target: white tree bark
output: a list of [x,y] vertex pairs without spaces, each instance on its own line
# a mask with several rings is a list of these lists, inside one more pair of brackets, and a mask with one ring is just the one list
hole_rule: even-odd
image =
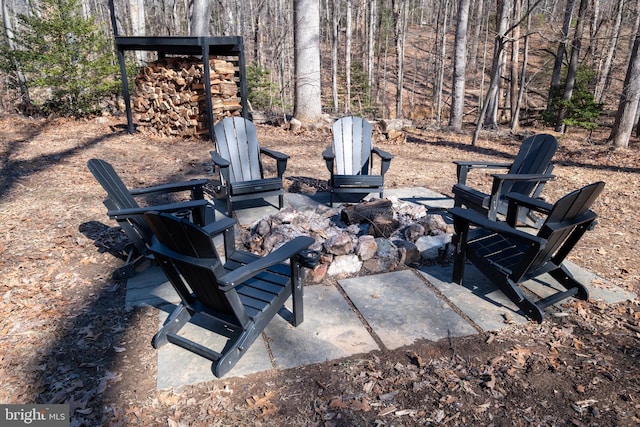
[[190,31],[190,36],[209,36],[209,27],[211,12],[211,5],[210,0],[193,0],[190,21],[191,22]]
[[294,0],[294,42],[295,64],[295,86],[294,117],[303,122],[314,121],[322,115],[321,94],[320,53],[320,29],[319,0]]
[[394,32],[396,47],[396,61],[397,73],[396,96],[396,118],[402,118],[403,114],[402,109],[403,95],[402,91],[403,87],[404,71],[404,50],[406,34],[408,7],[408,0],[393,0],[393,7],[394,23],[395,27]]
[[[562,99],[567,102],[571,99],[575,85],[576,78],[584,28],[588,4],[589,0],[580,0],[580,5],[578,14],[571,55],[566,78],[564,91]],[[555,131],[560,132],[565,132],[565,127],[564,120],[566,112],[566,108],[560,108],[557,120],[556,121]]]
[[[129,8],[132,31],[132,36],[146,36],[146,26],[144,2],[143,0],[129,0]],[[137,63],[139,66],[145,63],[147,56],[145,51],[134,51]]]
[[634,125],[636,113],[640,100],[640,26],[635,37],[633,48],[626,75],[618,109],[610,137],[609,138],[615,147],[619,147],[624,148],[628,147],[629,141]]
[[601,71],[600,77],[596,86],[594,97],[597,102],[602,102],[604,98],[604,93],[610,79],[610,75],[612,67],[613,58],[618,46],[618,42],[620,38],[620,31],[625,0],[621,0],[616,5],[617,8],[614,26],[611,31],[611,36],[609,39],[609,47],[607,50],[607,54],[603,65]]
[[353,25],[352,24],[352,15],[353,9],[352,4],[352,0],[346,0],[346,20],[345,43],[345,86],[346,91],[345,102],[345,112],[351,113],[351,54]]
[[504,47],[506,42],[507,33],[509,25],[509,19],[511,7],[511,0],[500,0],[498,20],[498,27],[494,45],[494,52],[492,66],[492,77],[485,104],[486,108],[483,126],[485,128],[494,129],[498,127],[498,112],[499,102],[500,82],[504,65],[505,57]]
[[467,44],[468,24],[470,0],[459,0],[458,7],[458,12],[455,37],[453,78],[452,101],[451,111],[449,125],[453,130],[460,131],[462,128],[464,109],[466,76],[467,56]]

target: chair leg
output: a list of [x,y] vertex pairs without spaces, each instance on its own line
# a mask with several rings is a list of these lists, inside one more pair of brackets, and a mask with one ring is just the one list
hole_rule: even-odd
[[233,217],[232,208],[232,204],[231,199],[229,195],[227,195],[226,201],[227,209],[227,213],[228,217],[232,218]]
[[466,241],[468,236],[469,224],[461,221],[454,221],[455,233],[453,237],[454,251],[454,262],[452,282],[462,285],[466,261]]
[[168,318],[165,324],[156,335],[152,338],[152,345],[156,349],[168,343],[167,335],[172,334],[176,334],[182,327],[188,323],[192,316],[188,309],[184,304],[180,303]]
[[539,307],[531,300],[527,296],[523,300],[517,303],[518,307],[522,310],[525,315],[531,319],[541,324],[544,316],[543,310]]
[[236,364],[257,338],[262,333],[256,329],[256,324],[251,324],[248,329],[244,330],[238,335],[230,339],[225,346],[226,351],[220,354],[220,358],[212,363],[212,372],[216,377],[220,378],[230,371]]
[[282,209],[284,205],[284,196],[285,195],[281,194],[279,196],[279,209]]
[[582,300],[588,300],[589,296],[588,289],[581,283],[577,281],[574,277],[567,269],[564,265],[561,265],[548,273],[566,289],[576,289],[577,291],[575,297]]
[[301,267],[298,260],[292,260],[291,265],[291,275],[292,297],[293,312],[292,325],[296,327],[302,323],[304,319],[303,308],[303,287],[301,277]]

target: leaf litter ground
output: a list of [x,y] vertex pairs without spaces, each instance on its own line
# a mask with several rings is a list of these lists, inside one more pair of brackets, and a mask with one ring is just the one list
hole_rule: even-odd
[[[125,285],[110,279],[113,269],[121,265],[122,233],[108,220],[101,202],[104,194],[85,166],[88,158],[108,159],[131,188],[193,178],[212,177],[208,141],[159,139],[125,133],[122,120],[39,120],[7,115],[0,117],[1,206],[0,216],[3,232],[0,242],[2,317],[0,321],[0,403],[70,403],[73,425],[312,425],[335,426],[366,425],[634,425],[640,422],[640,374],[637,360],[640,353],[640,312],[636,300],[612,306],[594,302],[568,302],[568,316],[547,319],[543,324],[506,325],[498,332],[434,342],[423,341],[394,351],[382,351],[294,369],[217,380],[177,390],[155,390],[156,355],[149,342],[158,325],[157,311],[150,308],[125,309]],[[607,281],[634,292],[639,291],[637,258],[640,158],[637,141],[628,149],[613,151],[603,143],[606,134],[591,136],[572,133],[561,136],[554,181],[545,188],[546,198],[552,201],[569,191],[599,179],[608,185],[594,207],[600,224],[584,238],[570,259]],[[396,156],[387,177],[387,187],[423,186],[449,195],[455,179],[454,159],[507,160],[515,155],[522,135],[486,134],[475,148],[469,145],[470,136],[422,129],[408,132],[406,142],[390,144],[379,134],[375,143]],[[320,153],[331,139],[327,129],[307,130],[294,135],[279,127],[259,126],[261,145],[291,154],[285,180],[289,192],[311,192],[323,189],[328,175]],[[472,185],[489,185],[486,180],[472,176]]]

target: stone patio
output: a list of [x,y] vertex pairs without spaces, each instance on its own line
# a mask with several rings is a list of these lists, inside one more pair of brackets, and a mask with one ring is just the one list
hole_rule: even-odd
[[[340,279],[336,284],[306,285],[304,292],[304,322],[295,329],[284,318],[277,315],[227,377],[243,376],[262,371],[284,369],[332,360],[382,349],[397,349],[422,339],[436,341],[449,337],[464,336],[508,327],[505,316],[515,323],[527,322],[516,306],[498,291],[471,265],[466,268],[464,287],[451,283],[452,265],[425,267],[419,270],[407,269],[374,275]],[[209,361],[170,343],[158,350],[157,387],[178,389],[183,386],[216,379],[211,372]],[[180,300],[157,266],[151,267],[129,280],[127,286],[127,305],[150,305],[159,308],[159,327]],[[613,303],[635,298],[633,294],[603,280],[574,264],[568,264],[569,268],[588,285],[592,299]],[[405,202],[424,204],[430,210],[441,211],[453,205],[451,199],[424,188],[388,189],[384,196],[394,196]],[[276,211],[276,200],[255,206],[238,206],[236,213],[240,224],[247,225]],[[286,204],[297,209],[312,207],[328,203],[328,195],[321,193],[316,195],[286,194]],[[199,342],[215,345],[215,336],[200,325],[190,324],[183,329],[184,333],[198,338]],[[552,278],[543,278],[525,284],[534,293],[543,296],[554,283]],[[559,305],[546,310],[552,315],[563,310]],[[224,212],[224,203],[216,207]]]

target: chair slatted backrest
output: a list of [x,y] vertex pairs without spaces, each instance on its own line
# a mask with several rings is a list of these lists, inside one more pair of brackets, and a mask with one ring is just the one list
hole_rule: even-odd
[[[116,210],[132,208],[138,208],[139,205],[113,168],[111,164],[101,159],[90,159],[87,163],[89,169],[96,179],[107,193],[107,198],[103,201],[108,210]],[[128,222],[120,220],[120,224],[134,244],[140,249],[144,249],[144,242],[150,238],[150,233],[146,224],[143,218],[133,216],[128,218]]]
[[[596,182],[567,194],[556,202],[539,231],[537,236],[546,239],[546,245],[533,261],[529,269],[531,272],[562,250],[565,256],[581,236],[572,241],[571,236],[579,226],[585,226],[585,221],[589,223],[596,218],[596,214],[589,209],[605,187],[605,182]],[[564,249],[564,245],[569,246]]]
[[250,121],[241,117],[228,117],[223,119],[214,126],[214,130],[216,141],[216,148],[220,156],[230,162],[229,172],[229,179],[231,183],[242,182],[263,179],[263,173],[260,161],[260,150],[257,137],[256,126]]
[[130,192],[109,163],[103,160],[97,159],[90,159],[87,164],[89,169],[100,184],[107,193],[112,202],[117,209],[138,208],[139,206],[133,197]]
[[[539,134],[526,138],[523,142],[520,149],[509,170],[509,174],[539,174],[548,173],[548,168],[550,167],[552,159],[558,148],[558,142],[554,136],[547,134]],[[514,182],[506,184],[503,188],[503,195],[511,192],[515,192],[520,194],[531,195],[538,182]]]
[[[159,259],[162,268],[185,304],[189,305],[193,303],[193,298],[218,315],[238,325],[242,325],[248,320],[239,297],[235,289],[221,290],[217,283],[217,277],[222,277],[226,272],[211,238],[201,227],[184,219],[165,213],[149,212],[144,214],[147,222],[157,240],[150,248]],[[190,261],[186,257],[199,259],[197,265]]]
[[347,116],[338,120],[333,124],[333,147],[337,174],[344,175],[349,175],[368,174],[369,163],[372,147],[372,125],[365,119],[358,117]]

